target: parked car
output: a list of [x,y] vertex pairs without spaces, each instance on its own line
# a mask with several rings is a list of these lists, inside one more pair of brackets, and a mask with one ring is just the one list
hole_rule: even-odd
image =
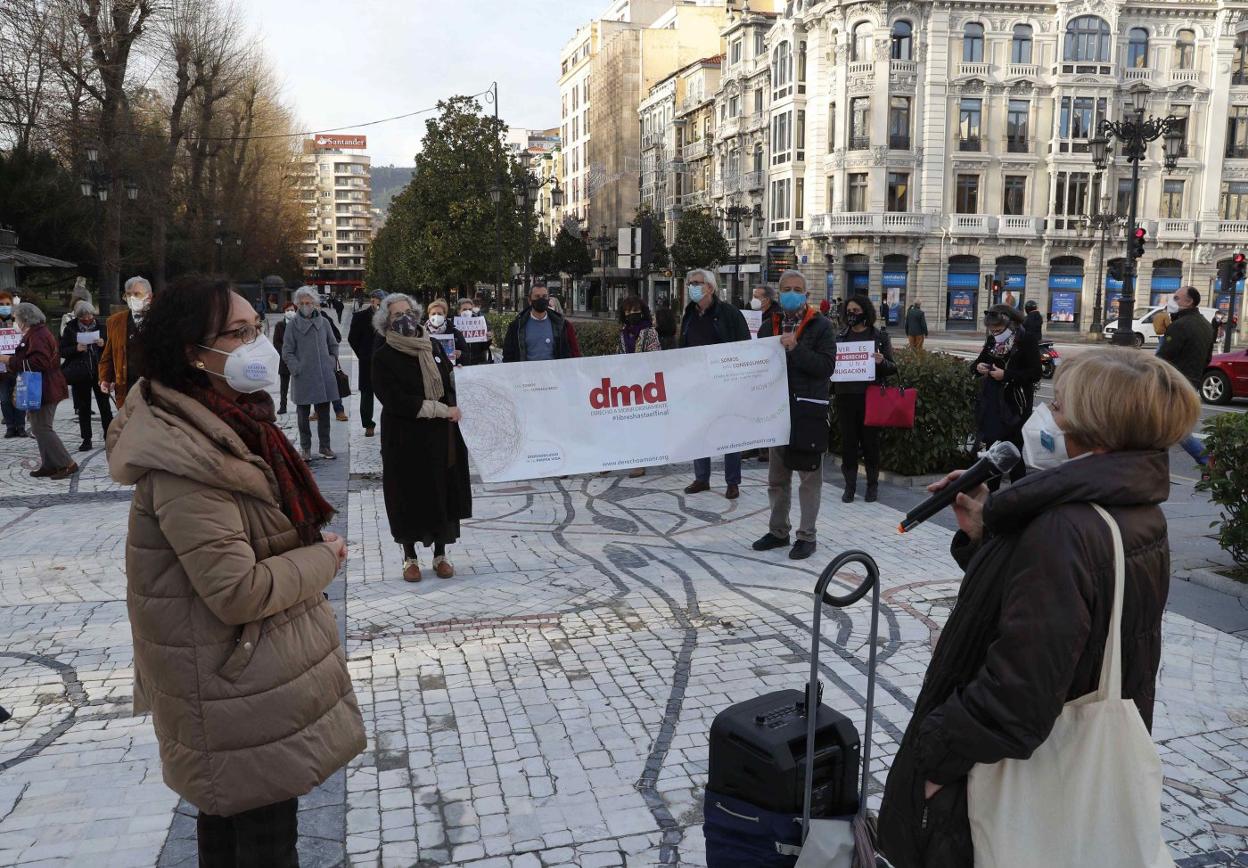
[[[1166,309],[1164,305],[1136,308],[1133,326],[1135,345],[1141,347],[1147,345],[1156,346],[1159,339],[1153,326],[1153,318]],[[1113,319],[1104,328],[1103,335],[1106,341],[1112,341],[1118,327],[1118,319]],[[1212,307],[1199,307],[1201,312],[1212,325],[1217,309]]]
[[1241,348],[1228,353],[1222,353],[1213,356],[1202,380],[1201,393],[1203,400],[1213,404],[1227,404],[1234,398],[1248,398],[1248,349]]

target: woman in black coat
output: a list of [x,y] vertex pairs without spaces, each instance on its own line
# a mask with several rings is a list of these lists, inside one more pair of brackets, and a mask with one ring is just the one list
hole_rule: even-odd
[[385,504],[392,535],[404,550],[403,580],[413,583],[422,580],[416,544],[432,547],[434,573],[442,579],[454,576],[453,566],[446,558],[446,546],[458,540],[461,519],[471,517],[471,495],[467,449],[457,424],[462,415],[456,404],[451,362],[436,339],[431,338],[421,324],[422,308],[409,297],[395,292],[382,300],[373,325],[384,341],[374,349],[372,360],[372,387],[381,405],[381,450]]
[[[879,429],[865,425],[867,382],[838,382],[834,384],[836,410],[841,439],[842,471],[845,484],[842,500],[847,503],[854,502],[860,455],[865,464],[867,480],[866,502],[877,500],[880,456]],[[877,330],[875,308],[867,296],[855,295],[845,303],[844,314],[847,326],[837,337],[837,342],[873,342],[876,367],[875,383],[879,384],[896,371],[890,336],[882,327]]]
[[[60,351],[63,373],[69,386],[78,420],[82,442],[78,451],[83,452],[93,449],[91,418],[93,397],[100,414],[103,441],[113,417],[109,396],[99,388],[98,365],[106,342],[104,329],[91,302],[79,301],[74,305],[73,316],[65,325],[60,338]],[[78,343],[79,333],[97,335],[96,339],[89,343]]]
[[[1036,384],[1041,380],[1041,368],[1038,336],[1023,327],[1024,316],[1012,306],[1001,304],[992,306],[985,314],[985,322],[988,332],[984,347],[972,366],[974,371],[982,380],[977,415],[977,437],[980,442],[987,445],[1004,440],[1022,448],[1022,428],[1030,417]],[[1012,482],[1022,478],[1027,470],[1020,460],[1009,474]],[[994,491],[1000,484],[999,477],[990,486]]]

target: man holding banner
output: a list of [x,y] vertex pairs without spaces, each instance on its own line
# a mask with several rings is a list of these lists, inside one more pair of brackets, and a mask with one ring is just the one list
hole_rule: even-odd
[[578,355],[571,347],[565,318],[551,309],[551,302],[548,289],[543,283],[533,286],[530,292],[530,304],[509,325],[504,341],[504,362],[541,361],[571,358]]
[[822,493],[822,455],[826,447],[828,432],[830,381],[836,362],[836,341],[833,323],[809,305],[806,279],[799,271],[789,270],[780,275],[779,310],[773,306],[761,324],[759,339],[779,335],[786,353],[787,381],[790,401],[791,433],[788,447],[771,447],[769,459],[768,492],[771,513],[768,533],[753,544],[754,550],[764,551],[789,545],[792,475],[797,472],[800,515],[796,541],[788,554],[791,559],[806,559],[816,548],[816,525]]

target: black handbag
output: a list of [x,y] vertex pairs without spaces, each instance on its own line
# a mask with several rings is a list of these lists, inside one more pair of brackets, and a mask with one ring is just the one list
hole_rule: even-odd
[[92,350],[88,349],[69,358],[62,365],[62,373],[68,385],[73,386],[82,386],[89,385],[95,382],[97,368]]
[[350,381],[348,376],[342,370],[339,362],[335,359],[335,376],[337,383],[340,398],[344,399],[351,396],[352,392],[350,386]]
[[809,398],[790,398],[791,431],[790,440],[784,451],[784,464],[789,470],[809,472],[820,468],[823,454],[827,447],[829,432],[829,401]]

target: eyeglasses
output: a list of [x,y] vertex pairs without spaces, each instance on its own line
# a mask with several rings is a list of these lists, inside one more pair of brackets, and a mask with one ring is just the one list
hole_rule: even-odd
[[241,344],[249,344],[255,342],[262,332],[263,323],[258,320],[254,323],[241,326],[237,328],[221,332],[216,337],[219,339],[225,337],[237,339]]

